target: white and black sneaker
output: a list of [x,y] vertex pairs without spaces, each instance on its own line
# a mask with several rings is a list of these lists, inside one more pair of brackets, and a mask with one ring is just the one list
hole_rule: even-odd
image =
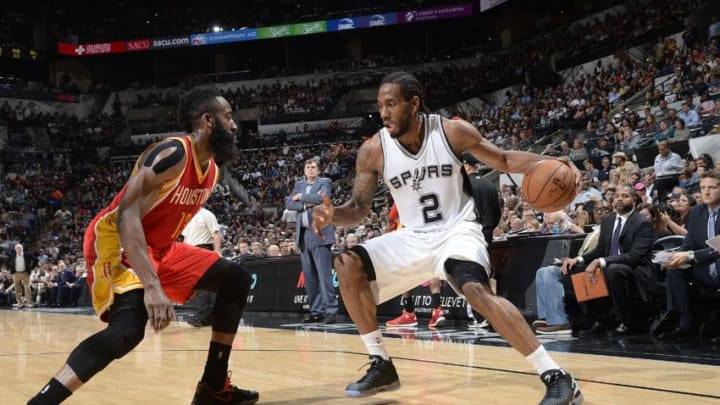
[[393,391],[399,389],[401,385],[395,368],[391,360],[385,360],[381,357],[376,355],[370,355],[370,367],[362,378],[356,382],[348,385],[346,388],[346,395],[350,397],[362,397],[374,395],[382,391]]
[[568,373],[561,369],[555,369],[544,372],[540,377],[546,387],[546,393],[539,405],[578,405],[582,404],[584,398],[574,378]]

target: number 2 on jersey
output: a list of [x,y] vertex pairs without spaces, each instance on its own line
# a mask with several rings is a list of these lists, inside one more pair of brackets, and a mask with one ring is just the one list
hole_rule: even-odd
[[430,194],[426,194],[420,197],[420,204],[424,207],[422,208],[424,223],[429,223],[437,221],[441,221],[443,219],[442,214],[439,210],[439,202],[437,194],[432,193]]

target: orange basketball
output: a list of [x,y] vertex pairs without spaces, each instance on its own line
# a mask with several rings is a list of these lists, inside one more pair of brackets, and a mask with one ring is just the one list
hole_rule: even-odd
[[553,159],[539,161],[532,166],[524,176],[522,184],[522,197],[526,201],[534,208],[544,212],[551,212],[561,210],[567,207],[574,199],[576,195],[576,177],[575,173],[567,163]]

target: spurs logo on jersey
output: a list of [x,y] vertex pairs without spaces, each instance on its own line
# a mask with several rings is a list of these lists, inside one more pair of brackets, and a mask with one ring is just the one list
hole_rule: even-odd
[[408,184],[408,180],[412,178],[411,186],[414,191],[420,191],[422,187],[422,182],[426,177],[430,179],[442,176],[444,177],[448,177],[452,175],[452,163],[437,165],[430,165],[426,167],[418,168],[414,169],[414,171],[407,170],[398,175],[397,175],[390,179],[390,184],[395,188],[399,188]]
[[413,155],[396,140],[392,138],[385,128],[381,129],[380,136],[384,157],[383,178],[397,205],[401,224],[408,229],[425,230],[456,224],[462,221],[475,219],[474,202],[464,191],[461,170],[462,165],[450,147],[442,127],[442,117],[432,114],[425,117],[423,144],[417,154]]

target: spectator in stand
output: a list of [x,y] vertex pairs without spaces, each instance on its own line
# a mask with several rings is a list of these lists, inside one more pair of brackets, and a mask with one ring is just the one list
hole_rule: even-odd
[[637,195],[631,186],[625,184],[618,187],[618,192],[615,199],[615,214],[606,216],[602,222],[596,248],[586,254],[573,258],[562,258],[561,271],[566,272],[578,264],[586,264],[585,271],[591,273],[602,267],[607,284],[612,308],[606,308],[603,303],[590,301],[589,306],[597,321],[590,333],[607,332],[614,334],[627,334],[636,331],[645,331],[649,326],[649,316],[641,309],[640,304],[647,305],[655,292],[656,280],[654,267],[651,261],[652,235],[652,224],[635,210]]
[[6,266],[3,264],[0,268],[0,306],[8,306],[12,304],[12,297],[13,291],[10,290],[10,288],[13,284],[13,278]]
[[[566,311],[565,293],[562,279],[569,276],[567,268],[554,264],[538,268],[535,279],[538,319],[532,323],[533,329],[539,334],[559,335],[572,333],[571,321]],[[587,235],[577,254],[582,255],[594,249],[597,244],[601,226],[596,226],[593,232]]]
[[683,159],[676,153],[672,152],[667,142],[661,142],[657,143],[658,153],[654,160],[655,186],[659,196],[664,196],[671,192],[672,188],[678,185],[678,176],[684,169],[685,165]]
[[556,150],[553,144],[554,143],[549,143],[546,147],[542,154],[548,156],[555,157],[560,156],[560,152]]
[[570,209],[574,210],[576,205],[579,204],[584,203],[590,200],[594,200],[597,201],[603,199],[603,196],[601,192],[593,187],[591,187],[591,180],[590,176],[587,172],[583,172],[581,176],[580,185],[580,189],[577,194],[575,198],[570,205]]
[[570,160],[574,161],[580,161],[586,159],[589,155],[587,150],[583,144],[583,140],[578,137],[573,140],[573,148],[569,151],[568,156]]
[[667,228],[667,226],[663,220],[660,212],[656,206],[646,203],[642,203],[638,208],[639,213],[644,216],[647,220],[651,222],[653,226],[653,239],[656,240],[662,237],[672,235],[674,234]]
[[685,124],[684,120],[677,118],[674,122],[674,130],[675,140],[680,141],[687,140],[689,137],[689,130]]
[[597,177],[599,182],[601,182],[609,180],[611,169],[612,171],[610,158],[607,156],[603,156],[601,160],[601,166],[599,170],[598,168],[598,175]]
[[[678,338],[692,333],[692,325],[691,320],[689,282],[693,283],[701,296],[707,296],[720,287],[720,256],[716,250],[706,245],[706,240],[720,234],[720,219],[718,219],[718,208],[720,204],[720,173],[713,170],[703,174],[700,184],[702,197],[702,203],[692,209],[688,225],[688,233],[684,240],[681,251],[674,253],[668,265],[667,278],[667,310],[680,314],[678,327],[668,334],[668,338]],[[687,264],[691,264],[689,268],[680,268]]]
[[661,99],[658,104],[658,108],[653,114],[654,118],[656,122],[661,122],[667,119],[668,117],[669,110],[667,107],[667,102],[665,99]]
[[701,97],[700,112],[699,114],[702,116],[708,116],[713,114],[715,110],[715,101],[709,97],[709,93],[705,92],[704,91]]
[[681,106],[681,111],[677,116],[684,121],[687,127],[692,127],[696,126],[700,124],[700,118],[698,114],[691,106],[686,100]]
[[600,156],[604,157],[612,154],[613,148],[609,143],[607,136],[602,136],[598,138],[598,142],[597,147],[593,150],[592,155],[595,157]]
[[594,164],[592,159],[584,159],[583,164],[585,171],[588,175],[590,178],[592,183],[596,183],[598,184],[600,183],[599,176],[599,170],[594,167]]
[[655,134],[654,137],[656,143],[664,142],[668,143],[669,142],[675,142],[675,129],[669,125],[668,121],[662,120],[659,125],[660,131]]
[[563,141],[560,143],[560,147],[559,156],[570,156],[571,150],[567,141]]
[[627,153],[620,151],[613,154],[613,158],[615,165],[615,169],[618,173],[618,177],[617,181],[610,181],[616,184],[623,184],[628,182],[630,178],[630,174],[637,166],[633,162],[629,161]]

